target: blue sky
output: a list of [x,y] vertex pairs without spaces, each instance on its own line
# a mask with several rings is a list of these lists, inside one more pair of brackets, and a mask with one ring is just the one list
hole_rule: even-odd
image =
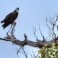
[[[36,41],[36,40],[33,33],[33,27],[36,27],[37,31],[36,33],[39,39],[41,39],[42,38],[39,32],[39,24],[40,24],[42,32],[45,36],[46,38],[48,33],[48,29],[47,29],[45,20],[46,18],[47,17],[51,16],[51,17],[55,15],[57,12],[58,14],[58,0],[1,0],[0,3],[0,21],[4,19],[7,14],[11,12],[17,7],[19,7],[20,8],[19,15],[16,21],[17,23],[16,27],[15,28],[15,34],[16,38],[20,40],[24,40],[24,37],[23,36],[25,32],[28,36],[29,40]],[[3,58],[17,58],[16,52],[17,46],[13,45],[11,44],[13,43],[2,41],[0,41],[0,57]],[[4,30],[3,29],[1,26],[1,23],[0,25],[0,37],[2,37],[6,36],[6,32],[8,31],[10,26],[8,27]],[[28,49],[29,47],[31,51],[30,54],[33,50],[34,51],[38,50],[35,48],[35,49],[31,47],[27,46],[26,45],[25,49],[28,53],[29,50]],[[20,58],[25,57],[21,55],[23,54],[19,54],[19,56]]]

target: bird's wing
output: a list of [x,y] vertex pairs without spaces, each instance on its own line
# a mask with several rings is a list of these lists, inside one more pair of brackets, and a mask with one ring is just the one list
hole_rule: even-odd
[[10,22],[8,21],[15,20],[17,18],[18,14],[17,12],[12,12],[6,16],[4,20],[1,21],[1,23],[6,22]]
[[7,15],[4,19],[4,20],[1,21],[1,23],[2,23],[8,20],[8,18],[13,14],[11,13]]
[[16,21],[16,19],[18,15],[18,13],[16,12],[15,12],[11,13],[12,14],[8,17],[8,21],[6,22],[13,22],[15,19]]

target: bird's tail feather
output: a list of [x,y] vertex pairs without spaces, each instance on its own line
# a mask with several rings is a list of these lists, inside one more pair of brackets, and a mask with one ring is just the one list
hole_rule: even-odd
[[4,24],[2,26],[4,30],[8,25],[6,24]]
[[10,23],[6,23],[2,25],[3,29],[5,29],[9,24]]
[[4,21],[1,21],[2,24]]
[[6,25],[4,24],[2,26],[4,30],[6,27]]

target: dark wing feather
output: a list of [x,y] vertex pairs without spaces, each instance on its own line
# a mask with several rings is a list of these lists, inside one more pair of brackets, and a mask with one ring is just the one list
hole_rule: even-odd
[[5,17],[5,19],[1,21],[2,24],[3,22],[5,23],[1,26],[4,28],[5,28],[10,24],[12,24],[15,19],[16,21],[17,15],[18,17],[18,12],[13,12],[9,14]]
[[1,23],[2,23],[8,20],[8,19],[12,13],[11,13],[7,15],[4,20],[1,21]]
[[6,23],[2,25],[3,29],[5,29],[9,24]]
[[6,22],[10,22],[8,21],[15,20],[17,18],[18,14],[17,12],[13,12],[9,14],[5,17],[5,19],[1,21],[1,23]]

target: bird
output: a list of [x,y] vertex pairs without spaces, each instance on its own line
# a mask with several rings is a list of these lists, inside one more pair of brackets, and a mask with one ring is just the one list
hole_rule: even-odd
[[19,13],[19,7],[17,7],[14,11],[8,14],[5,18],[3,18],[5,19],[0,22],[4,24],[2,26],[3,28],[4,29],[11,24],[13,24],[17,18]]

